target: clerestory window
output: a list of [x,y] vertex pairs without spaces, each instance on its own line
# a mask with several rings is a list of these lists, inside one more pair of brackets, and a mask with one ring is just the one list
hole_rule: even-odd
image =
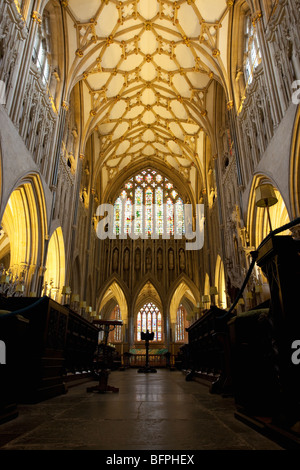
[[41,74],[42,81],[45,86],[48,84],[50,75],[50,45],[51,43],[50,20],[49,16],[45,13],[43,17],[43,20],[41,25],[38,29],[35,39],[32,58],[33,61],[36,65]]
[[244,70],[246,85],[251,84],[253,80],[253,74],[255,70],[261,61],[261,56],[258,38],[256,28],[252,20],[250,15],[247,15],[245,19],[245,39],[244,62]]

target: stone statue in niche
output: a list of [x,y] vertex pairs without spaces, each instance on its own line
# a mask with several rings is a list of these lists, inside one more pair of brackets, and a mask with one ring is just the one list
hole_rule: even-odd
[[172,249],[170,249],[169,252],[169,269],[172,270],[174,269],[174,253]]
[[162,251],[160,248],[157,253],[157,268],[158,270],[162,270],[163,266]]
[[182,271],[185,270],[185,254],[183,249],[181,249],[179,253],[179,264],[180,268]]
[[146,253],[146,270],[149,271],[151,270],[152,266],[152,254],[150,249],[148,249]]
[[119,252],[117,248],[116,248],[113,253],[113,271],[117,271],[118,269]]
[[137,249],[135,253],[135,270],[140,270],[141,264],[141,256],[140,249]]
[[126,247],[124,254],[124,270],[129,270],[129,251]]

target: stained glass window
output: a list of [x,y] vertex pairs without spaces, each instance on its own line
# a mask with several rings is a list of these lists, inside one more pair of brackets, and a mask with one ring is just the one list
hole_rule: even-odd
[[126,202],[125,209],[125,233],[131,233],[131,229],[132,213],[132,203],[131,199],[128,198]]
[[142,315],[142,331],[145,332],[147,331],[146,314],[145,310]]
[[149,185],[151,183],[153,179],[152,175],[148,174],[145,178],[146,181]]
[[120,196],[116,201],[114,207],[114,233],[117,235],[119,235],[121,230],[122,218],[122,202]]
[[177,311],[177,318],[175,332],[176,341],[180,342],[184,342],[185,338],[185,314],[186,312],[183,306],[181,305],[180,305]]
[[141,317],[141,312],[139,312],[137,318],[137,341],[141,341],[142,322]]
[[167,233],[174,235],[174,216],[173,201],[169,197],[167,200]]
[[[117,342],[121,342],[122,340],[122,327],[118,325],[117,325],[114,330],[114,341]],[[112,315],[112,319],[117,320],[121,320],[121,313],[119,305],[117,305],[114,310]]]
[[146,222],[146,233],[151,235],[152,231],[152,226],[153,216],[152,212],[153,198],[153,193],[151,189],[149,187],[146,192]]
[[133,226],[134,234],[140,236],[145,233],[145,236],[151,236],[154,232],[159,235],[174,235],[174,227],[176,235],[184,235],[185,231],[184,208],[183,201],[173,183],[165,177],[154,170],[148,168],[131,178],[124,186],[115,202],[114,209],[114,233],[119,236],[122,232],[127,234],[131,233],[132,228],[131,223],[134,220]]
[[135,233],[139,234],[142,232],[143,228],[143,190],[139,187],[137,187],[135,193]]
[[175,233],[178,235],[182,235],[185,233],[184,220],[184,206],[183,201],[179,198],[175,204],[174,206],[175,210],[175,220],[177,221],[175,227]]
[[154,332],[154,341],[162,341],[162,316],[158,308],[154,303],[151,302],[144,305],[141,309],[137,316],[137,341],[141,341],[141,332],[146,333],[147,329],[150,333]]
[[157,316],[157,340],[160,341],[162,340],[162,317],[160,311]]
[[163,189],[159,186],[156,190],[155,195],[155,199],[156,209],[155,207],[156,213],[156,231],[160,236],[163,232]]

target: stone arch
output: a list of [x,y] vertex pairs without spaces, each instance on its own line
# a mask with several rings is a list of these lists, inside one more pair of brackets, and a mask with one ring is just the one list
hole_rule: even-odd
[[169,302],[169,307],[168,312],[169,310],[170,321],[171,325],[176,324],[177,318],[177,311],[180,304],[183,298],[187,299],[190,303],[187,303],[189,312],[188,313],[192,314],[191,303],[195,309],[200,303],[200,299],[199,295],[195,296],[192,289],[190,285],[192,283],[186,283],[186,280],[182,280],[177,284],[177,288],[173,292],[172,296]]
[[273,188],[278,201],[274,206],[270,207],[270,216],[273,230],[282,226],[289,222],[290,219],[285,202],[275,182],[265,175],[260,174],[254,176],[250,192],[248,204],[247,221],[247,226],[250,246],[257,248],[270,231],[270,229],[268,221],[267,210],[262,208],[257,208],[255,202],[255,191],[258,186],[262,184],[271,184]]
[[133,302],[134,316],[135,317],[138,312],[143,306],[145,304],[152,301],[158,306],[163,315],[164,307],[160,294],[154,285],[149,279],[138,292],[135,302]]
[[63,234],[61,227],[58,227],[53,233],[49,241],[46,263],[45,270],[46,268],[44,279],[44,295],[47,295],[60,303],[61,299],[62,289],[65,284],[66,267],[65,254],[65,246]]
[[292,217],[296,218],[300,216],[300,108],[299,106],[296,118],[292,140],[291,153],[290,176],[290,193],[291,205]]
[[190,289],[192,296],[190,295],[191,299],[193,296],[194,300],[193,302],[195,306],[198,304],[200,305],[200,294],[199,290],[194,283],[185,273],[181,273],[181,274],[176,280],[171,287],[169,291],[167,305],[167,311],[170,312],[171,304],[173,298],[175,293],[180,286],[181,285],[185,285],[186,291]]
[[18,181],[9,196],[4,210],[1,222],[2,227],[8,238],[10,257],[10,262],[9,269],[12,275],[23,279],[25,287],[25,293],[27,294],[31,291],[37,291],[39,278],[41,277],[44,263],[45,245],[45,240],[47,237],[47,218],[44,192],[40,178],[37,174],[30,174]]
[[135,290],[135,293],[132,299],[131,305],[133,310],[132,314],[134,315],[134,311],[137,300],[140,293],[145,287],[149,282],[152,286],[153,286],[157,293],[159,297],[162,308],[165,309],[165,303],[163,300],[164,297],[162,292],[161,287],[157,279],[151,274],[147,274],[135,287],[134,292]]
[[216,263],[215,272],[215,286],[217,289],[218,294],[216,295],[215,296],[215,304],[220,308],[225,309],[227,308],[227,304],[226,285],[225,276],[224,265],[220,255],[218,255]]
[[97,313],[102,314],[102,311],[105,306],[111,299],[115,298],[120,308],[121,312],[122,319],[124,324],[128,324],[129,311],[129,307],[127,289],[123,282],[118,276],[114,275],[106,282],[102,289],[97,301]]

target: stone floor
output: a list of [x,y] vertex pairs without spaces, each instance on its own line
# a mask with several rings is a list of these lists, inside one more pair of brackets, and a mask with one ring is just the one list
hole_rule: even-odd
[[136,368],[131,370],[111,372],[108,384],[120,388],[118,393],[99,394],[86,392],[87,387],[97,383],[83,383],[69,389],[67,394],[33,405],[19,405],[19,418],[0,426],[0,450],[158,450],[160,450],[281,450],[279,446],[235,418],[234,413],[235,409],[233,399],[209,394],[207,386],[194,382],[186,382],[182,373],[178,371],[158,370],[157,374],[138,374]]

